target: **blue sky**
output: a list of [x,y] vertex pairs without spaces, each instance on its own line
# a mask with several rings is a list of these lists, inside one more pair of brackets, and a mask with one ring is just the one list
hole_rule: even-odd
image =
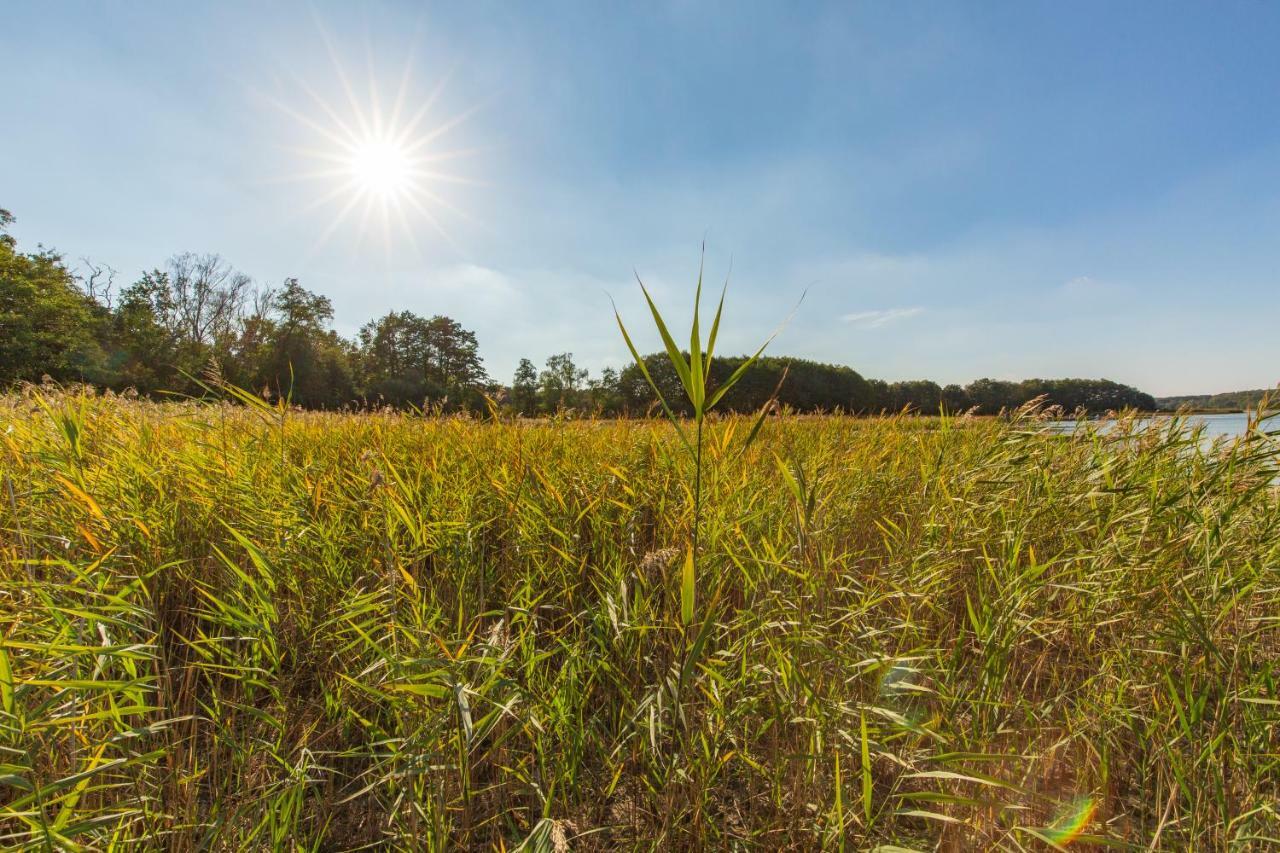
[[[676,316],[686,314],[704,236],[710,280],[732,271],[723,347],[750,350],[809,292],[772,351],[849,364],[870,377],[966,382],[979,377],[1104,376],[1160,394],[1271,386],[1280,380],[1280,50],[1280,5],[1257,3],[760,4],[756,3],[174,4],[44,3],[10,5],[0,37],[6,80],[0,148],[0,204],[17,215],[16,237],[115,267],[122,284],[180,251],[216,251],[266,286],[291,275],[332,298],[343,333],[392,308],[450,315],[477,332],[490,373],[507,381],[518,359],[569,350],[593,370],[626,360],[606,293],[639,328],[645,326],[633,269]],[[336,177],[309,177],[337,147],[326,134],[379,102],[387,113],[403,78],[405,115],[439,92],[415,134],[441,129],[422,150],[444,155],[422,207],[388,230],[375,213],[364,229]]]

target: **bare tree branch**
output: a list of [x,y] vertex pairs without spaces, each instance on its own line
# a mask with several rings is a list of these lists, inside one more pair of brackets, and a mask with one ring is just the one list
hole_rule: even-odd
[[86,257],[81,257],[80,262],[86,272],[77,272],[75,276],[82,290],[92,299],[103,305],[107,310],[111,310],[113,306],[113,292],[114,282],[117,270],[106,264],[96,264]]

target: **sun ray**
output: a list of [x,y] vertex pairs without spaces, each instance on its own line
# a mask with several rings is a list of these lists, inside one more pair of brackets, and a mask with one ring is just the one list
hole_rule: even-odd
[[420,260],[422,256],[418,244],[416,235],[413,230],[400,198],[393,199],[393,208],[397,216],[397,220],[411,248],[416,259]]
[[293,154],[301,155],[306,158],[323,161],[341,166],[349,166],[351,155],[355,148],[355,142],[344,142],[340,150],[322,149],[305,146],[280,146],[280,150]]
[[[345,163],[328,168],[311,170],[283,175],[277,175],[263,178],[256,182],[265,185],[273,185],[303,183],[312,183],[328,179],[350,177],[350,170]],[[341,192],[346,187],[339,187],[337,192]],[[326,197],[331,200],[330,194],[326,192]]]
[[422,155],[415,158],[416,162],[422,164],[442,162],[476,156],[477,154],[487,151],[494,150],[497,146],[474,146],[470,147],[448,150]]
[[385,259],[389,262],[391,258],[391,225],[389,213],[389,201],[388,197],[384,196],[379,199],[379,206],[381,233]]
[[411,50],[405,61],[404,69],[402,70],[396,90],[396,94],[393,101],[389,123],[391,127],[398,127],[408,93],[415,57],[415,51]]
[[361,213],[359,232],[359,237],[362,242],[367,239],[369,222],[375,205],[375,201],[371,194],[364,192],[360,196],[364,203]]
[[[409,95],[411,82],[417,57],[417,46],[420,42],[425,19],[425,11],[421,11],[414,24],[414,35],[410,42],[410,47],[404,62],[391,111],[390,127],[400,127],[405,103]],[[437,84],[437,88],[442,90],[445,82],[450,77],[451,71],[445,73]]]
[[[257,96],[263,99],[271,106],[279,110],[289,117],[298,121],[310,129],[339,146],[348,146],[353,137],[349,135],[345,137],[311,118],[264,93],[257,93]],[[345,127],[339,127],[344,132],[349,133]]]
[[373,49],[366,32],[365,46],[366,56],[366,70],[368,91],[370,118],[373,131],[373,135],[380,138],[384,136],[384,129],[381,105],[381,97],[378,90],[376,73],[373,62]]
[[[307,253],[308,258],[314,255],[327,241],[337,229],[341,226],[360,199],[358,194],[352,193],[346,204],[342,207],[336,216],[332,218],[326,227],[312,244]],[[348,190],[345,186],[340,190]]]
[[464,122],[480,109],[480,105],[474,105],[466,110],[406,144],[406,150],[410,153],[429,144],[433,141]]
[[482,187],[490,185],[486,182],[441,172],[429,170],[411,169],[408,173],[411,177],[428,179],[434,182]]
[[316,22],[322,42],[343,90],[347,97],[348,103],[354,115],[361,134],[368,137],[372,132],[358,98],[328,33],[318,18]]
[[424,118],[442,96],[446,86],[454,72],[450,68],[434,86],[412,117],[405,123],[401,132],[405,140],[410,138]]
[[414,196],[406,196],[406,200],[414,207],[432,227],[443,240],[452,248],[460,252],[462,251],[439,222],[437,218],[419,199]]
[[[416,199],[420,203],[424,199],[431,202],[437,206],[447,210],[454,215],[476,225],[477,221],[472,217],[436,194],[424,189],[417,193],[422,199]],[[408,195],[407,198],[414,199],[417,197]]]
[[414,99],[415,51],[411,51],[389,85],[381,85],[375,66],[376,55],[366,39],[360,71],[353,75],[341,61],[335,39],[317,19],[319,39],[333,71],[335,85],[330,97],[325,96],[312,79],[304,80],[295,73],[285,75],[301,94],[301,108],[264,94],[263,100],[294,121],[320,144],[279,146],[283,150],[313,163],[312,167],[270,178],[270,183],[314,182],[328,184],[311,203],[293,209],[292,213],[314,215],[314,211],[338,203],[338,209],[321,230],[313,252],[343,229],[360,244],[372,239],[380,243],[389,260],[395,244],[407,243],[418,253],[419,222],[425,222],[449,247],[460,252],[440,216],[475,222],[445,196],[444,187],[485,186],[483,182],[459,173],[445,164],[471,157],[485,148],[457,144],[441,149],[436,144],[444,135],[453,133],[480,109],[476,103],[440,120],[436,108],[442,102],[452,68],[432,84],[424,99]]
[[348,140],[359,138],[361,132],[357,129],[353,129],[334,107],[300,77],[295,74],[294,78],[296,82],[309,97],[341,131]]
[[343,196],[350,195],[358,198],[360,194],[358,189],[349,182],[338,186],[307,204],[298,210],[299,215],[309,214],[325,206]]

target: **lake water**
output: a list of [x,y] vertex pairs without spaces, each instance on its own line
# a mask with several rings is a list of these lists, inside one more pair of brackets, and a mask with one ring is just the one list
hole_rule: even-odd
[[[1228,413],[1224,414],[1197,414],[1183,416],[1183,421],[1189,430],[1203,425],[1204,431],[1203,438],[1207,443],[1222,438],[1230,439],[1243,435],[1246,429],[1248,416],[1244,413]],[[1051,430],[1062,433],[1071,433],[1076,431],[1085,421],[1055,421],[1048,425]],[[1139,424],[1143,425],[1163,420],[1167,420],[1172,416],[1155,416],[1157,417],[1140,419]],[[1280,417],[1274,417],[1263,427],[1273,429],[1280,428]],[[1112,420],[1098,422],[1104,431],[1115,422]]]

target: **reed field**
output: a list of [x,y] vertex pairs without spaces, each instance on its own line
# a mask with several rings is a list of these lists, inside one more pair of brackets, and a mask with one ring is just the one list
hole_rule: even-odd
[[[697,470],[671,423],[304,413],[277,404],[159,403],[36,387],[0,399],[0,843],[6,849],[324,850],[565,849],[1262,849],[1280,842],[1280,519],[1276,438],[1258,424],[1244,440],[1209,448],[1175,424],[1050,436],[1030,410],[1008,419],[768,417],[746,447],[752,417],[705,418]],[[702,540],[694,560],[695,503]]]

